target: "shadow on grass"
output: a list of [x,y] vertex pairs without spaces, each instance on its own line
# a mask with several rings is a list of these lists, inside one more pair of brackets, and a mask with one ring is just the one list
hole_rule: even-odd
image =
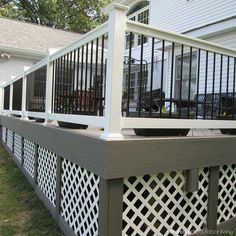
[[22,174],[8,154],[1,145],[0,148],[0,215],[0,236],[7,236],[15,235],[19,236],[21,235],[34,236],[62,236],[63,234],[59,228],[50,214],[43,205],[38,198],[33,189]]

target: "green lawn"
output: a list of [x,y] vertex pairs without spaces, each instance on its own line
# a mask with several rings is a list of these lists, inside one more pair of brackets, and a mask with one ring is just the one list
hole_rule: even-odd
[[62,236],[63,234],[57,225],[54,221],[50,214],[44,207],[37,197],[32,188],[2,146],[0,146],[0,236],[21,236],[25,235],[30,236]]

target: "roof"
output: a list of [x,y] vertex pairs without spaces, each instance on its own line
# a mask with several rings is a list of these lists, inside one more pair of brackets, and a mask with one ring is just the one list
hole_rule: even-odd
[[36,24],[24,22],[19,21],[6,18],[0,17],[0,50],[22,53],[39,56],[45,56],[47,53],[47,49],[52,48],[57,48],[62,47],[71,43],[77,40],[81,37],[81,34],[55,29],[48,27],[44,26],[40,26]]

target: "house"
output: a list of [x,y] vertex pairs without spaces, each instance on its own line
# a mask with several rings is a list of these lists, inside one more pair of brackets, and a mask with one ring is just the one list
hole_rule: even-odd
[[12,76],[16,76],[22,73],[25,67],[30,67],[41,60],[47,56],[47,50],[51,48],[60,48],[65,46],[79,39],[81,34],[64,31],[30,23],[22,22],[15,20],[0,17],[0,84],[9,80]]
[[[132,66],[130,72],[126,62],[124,68],[124,91],[127,92],[128,88],[128,76],[130,80],[130,85],[129,89],[130,95],[130,110],[135,111],[140,92],[139,90],[141,84],[143,92],[149,92],[151,87],[150,82],[152,73],[154,78],[152,86],[153,90],[160,89],[164,92],[166,98],[194,99],[198,96],[208,100],[220,93],[232,97],[233,89],[234,58],[223,57],[221,62],[221,57],[212,53],[202,51],[199,53],[196,49],[188,47],[183,48],[181,58],[181,45],[176,45],[172,48],[171,42],[166,42],[155,40],[154,53],[153,70],[151,73],[152,38],[143,37],[143,52],[141,58],[141,35],[126,35],[126,59],[129,55],[129,42],[131,42],[132,52]],[[124,0],[117,0],[116,2],[130,7],[127,17],[131,20],[158,27],[175,32],[191,36],[231,48],[236,48],[236,5],[234,0],[225,1],[207,1],[183,0],[179,1],[165,0],[136,1]],[[164,110],[175,109],[174,107],[170,108],[170,103],[166,101]],[[142,82],[140,83],[140,66],[141,62],[143,74],[142,76]],[[228,72],[231,78],[227,82],[227,65],[229,69]],[[209,78],[206,85],[205,82],[206,72]],[[220,81],[223,77],[223,82],[222,87],[219,87]],[[198,67],[198,61],[199,55],[202,59]],[[213,74],[213,66],[215,63],[215,68]],[[222,63],[222,71],[219,70]],[[190,59],[190,49],[192,54]],[[191,82],[188,81],[191,76]],[[208,64],[206,66],[206,59]]]

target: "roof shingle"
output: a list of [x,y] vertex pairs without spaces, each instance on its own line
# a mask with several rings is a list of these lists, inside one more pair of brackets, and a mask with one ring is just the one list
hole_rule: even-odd
[[41,26],[34,24],[0,17],[0,48],[5,47],[18,50],[17,49],[33,51],[40,53],[47,53],[47,49],[51,48],[55,48],[62,47],[73,42],[77,40],[81,37],[81,34],[55,29],[49,27]]

